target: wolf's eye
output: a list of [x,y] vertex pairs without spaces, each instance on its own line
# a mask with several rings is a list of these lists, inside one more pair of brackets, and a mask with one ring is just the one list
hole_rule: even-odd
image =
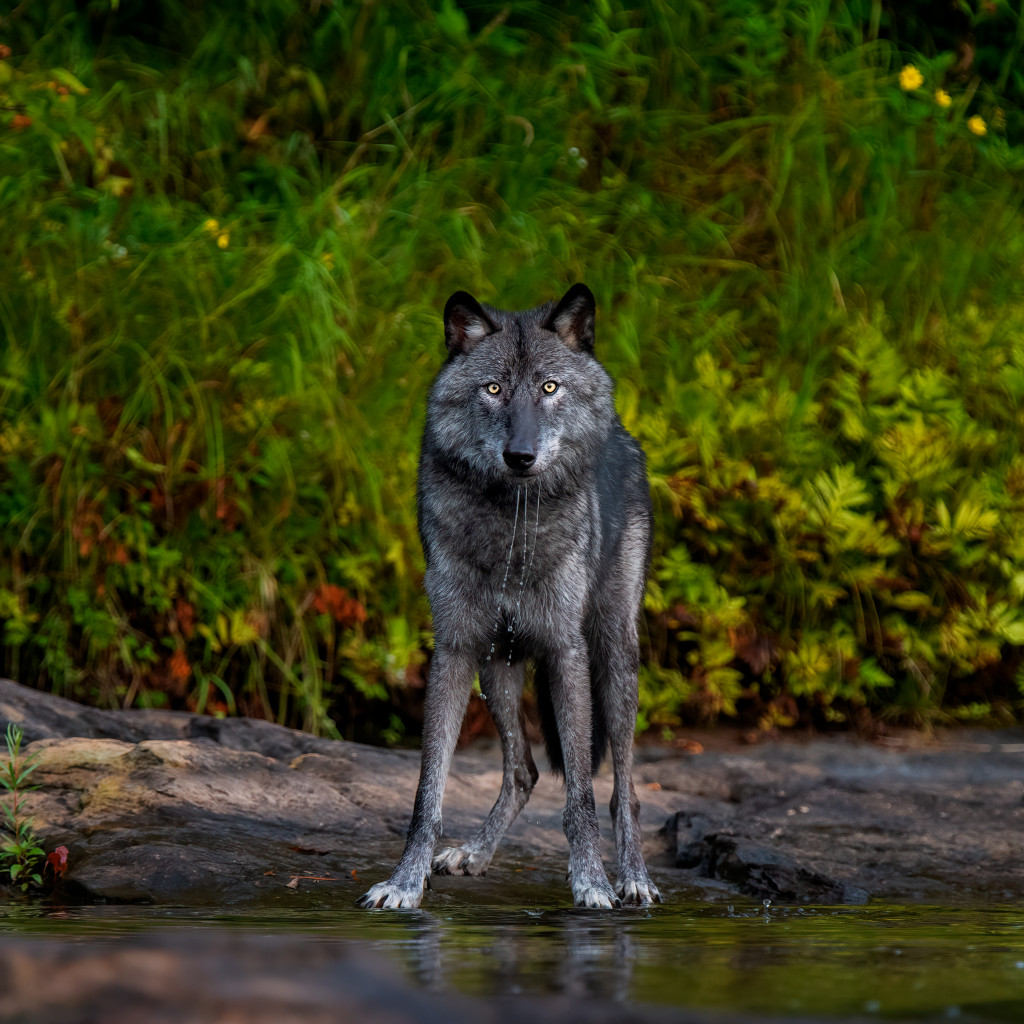
[[500,393],[501,389],[499,384],[495,382],[492,382],[486,385],[486,390],[492,395],[496,395]]
[[547,394],[552,394],[558,389],[558,384],[554,381],[549,380],[542,385],[543,391]]

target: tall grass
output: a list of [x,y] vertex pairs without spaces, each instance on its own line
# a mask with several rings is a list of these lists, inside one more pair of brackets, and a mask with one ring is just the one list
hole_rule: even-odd
[[[260,714],[319,730],[393,737],[423,675],[429,635],[414,512],[415,461],[426,390],[442,354],[438,309],[458,287],[505,306],[528,306],[583,278],[600,300],[600,354],[620,383],[619,408],[648,451],[659,521],[648,614],[642,724],[669,728],[691,715],[746,714],[766,724],[847,719],[861,708],[902,717],[1015,712],[1022,698],[1014,678],[1024,638],[1020,410],[1023,385],[1019,110],[994,90],[1014,83],[954,73],[952,51],[910,52],[877,4],[819,0],[671,5],[488,3],[106,2],[50,0],[0,20],[0,43],[13,51],[0,66],[0,209],[4,226],[0,272],[0,596],[4,671],[23,681],[101,703],[159,703]],[[905,64],[922,71],[919,88],[900,87]]]

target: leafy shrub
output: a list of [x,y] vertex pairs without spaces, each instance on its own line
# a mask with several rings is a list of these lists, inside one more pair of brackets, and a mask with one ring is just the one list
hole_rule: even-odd
[[1009,78],[965,78],[952,49],[900,50],[918,29],[882,19],[880,4],[807,2],[624,5],[607,0],[573,13],[549,3],[226,3],[49,0],[1,20],[0,208],[5,226],[0,274],[0,605],[5,673],[87,700],[259,714],[318,730],[397,738],[424,670],[429,626],[414,519],[415,458],[426,389],[442,355],[438,312],[447,294],[461,287],[504,305],[530,305],[579,278],[592,284],[601,305],[600,353],[620,383],[620,412],[647,450],[659,522],[647,613],[641,725],[671,726],[688,718],[743,714],[770,725],[872,712],[921,719],[939,713],[1010,714],[1020,707],[1022,453],[1021,149]]

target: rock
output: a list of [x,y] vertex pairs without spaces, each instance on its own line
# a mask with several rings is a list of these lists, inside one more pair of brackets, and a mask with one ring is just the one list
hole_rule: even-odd
[[[11,720],[21,725],[39,762],[26,805],[47,851],[61,844],[70,850],[64,891],[79,898],[211,905],[268,900],[289,889],[319,887],[336,899],[351,903],[372,882],[386,878],[401,854],[418,780],[419,752],[384,749],[314,737],[269,723],[245,719],[220,719],[186,713],[87,709],[63,699],[0,680],[0,728]],[[539,869],[529,877],[562,890],[567,849],[560,818],[565,795],[558,780],[548,775],[535,790],[527,813],[513,827],[495,865],[520,857]],[[496,750],[458,754],[446,787],[444,843],[459,839],[480,823],[501,787],[500,755]],[[505,900],[510,871],[495,868],[490,879],[437,879],[436,888],[470,886],[485,899]],[[648,801],[645,821],[651,825],[668,812],[664,802]],[[606,776],[595,783],[599,801],[606,806],[612,791]],[[611,829],[605,820],[606,851],[611,855]]]
[[[0,680],[0,727],[19,722],[40,760],[26,806],[47,849],[69,847],[66,893],[82,898],[214,905],[275,899],[296,889],[319,887],[332,901],[353,901],[371,883],[386,878],[401,852],[418,779],[419,753],[323,739],[264,722],[174,712],[97,710]],[[1018,730],[999,734],[955,733],[931,745],[891,750],[849,739],[759,744],[755,747],[644,757],[636,772],[648,864],[668,902],[747,896],[809,903],[877,897],[939,901],[1024,899],[1024,735]],[[514,824],[486,878],[437,878],[434,888],[484,902],[522,902],[526,879],[538,890],[563,893],[567,847],[561,821],[564,791],[558,779],[543,773],[525,812]],[[482,820],[500,787],[500,755],[495,744],[457,753],[445,792],[445,844],[457,842]],[[613,871],[614,854],[608,813],[612,775],[607,764],[594,780],[605,860]],[[659,836],[655,829],[671,815],[671,825]]]
[[105,710],[87,707],[65,699],[0,679],[0,722],[13,722],[22,728],[26,742],[50,738],[106,738],[132,742],[162,739],[209,739],[227,748],[261,753],[266,756],[289,760],[304,753],[331,750],[333,741],[320,738],[265,721],[245,718],[220,719],[210,716],[156,709]]
[[869,895],[865,890],[801,866],[787,854],[747,838],[726,832],[708,831],[709,823],[707,819],[680,813],[665,826],[668,831],[675,830],[677,837],[676,866],[687,868],[696,868],[702,877],[718,879],[734,885],[741,893],[759,899],[774,902],[824,905],[846,903],[865,903]]
[[905,749],[889,749],[845,738],[796,743],[765,743],[745,753],[710,753],[699,756],[700,776],[728,779],[728,798],[687,797],[684,811],[672,817],[665,829],[673,862],[696,878],[721,880],[755,897],[807,902],[861,902],[865,894],[897,900],[1018,900],[1024,894],[1024,738],[1019,729],[999,733],[959,732]]
[[126,901],[203,896],[216,902],[240,885],[249,888],[269,873],[324,875],[322,866],[302,850],[312,845],[328,851],[343,848],[348,833],[365,822],[366,812],[335,787],[315,777],[295,772],[284,762],[252,752],[223,749],[205,741],[149,740],[133,744],[111,739],[71,738],[39,741],[31,749],[40,756],[33,780],[42,782],[42,791],[32,795],[30,807],[38,832],[47,837],[65,836],[70,853],[67,882],[91,895]]
[[707,856],[706,837],[716,831],[717,827],[711,819],[701,815],[678,812],[667,821],[663,831],[668,835],[675,837],[675,866],[682,868],[699,868]]

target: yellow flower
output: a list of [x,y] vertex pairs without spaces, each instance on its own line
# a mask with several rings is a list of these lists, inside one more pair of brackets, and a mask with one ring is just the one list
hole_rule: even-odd
[[217,244],[220,249],[225,249],[229,246],[230,236],[228,232],[222,232],[217,237]]
[[974,134],[978,136],[983,136],[987,134],[987,125],[982,117],[975,115],[968,119],[967,124],[968,129]]
[[900,88],[906,91],[912,91],[920,88],[924,81],[924,77],[920,71],[913,65],[905,65],[901,71],[899,77]]
[[203,226],[206,231],[212,234],[216,234],[219,230],[219,223],[216,219],[210,218],[204,222]]
[[942,89],[937,89],[935,93],[935,100],[940,107],[947,108],[951,106],[952,100],[948,93]]

